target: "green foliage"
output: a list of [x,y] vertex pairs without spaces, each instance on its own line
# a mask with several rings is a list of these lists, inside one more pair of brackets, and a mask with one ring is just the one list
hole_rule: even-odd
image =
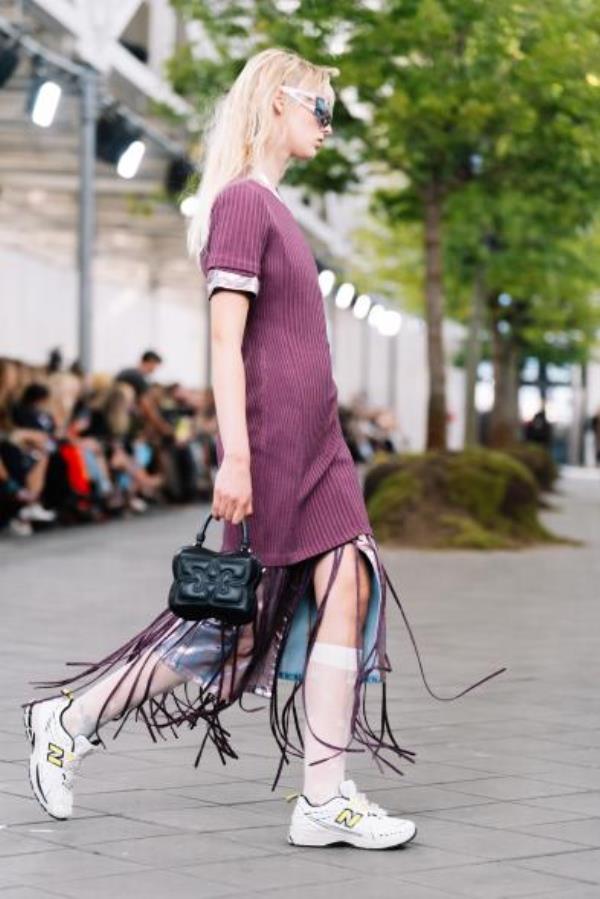
[[375,284],[379,295],[394,303],[399,303],[405,311],[420,314],[423,308],[423,291],[424,287],[423,266],[424,261],[422,227],[420,223],[400,221],[387,223],[370,215],[352,233],[352,240],[359,251],[349,263],[345,275],[349,280],[359,284]]
[[[172,85],[198,109],[200,125],[215,98],[230,85],[250,54],[270,45],[291,49],[316,62],[339,66],[333,137],[314,160],[289,167],[285,180],[317,193],[350,191],[367,172],[379,175],[379,188],[373,192],[372,213],[377,221],[362,223],[355,236],[359,259],[350,274],[417,312],[424,281],[423,221],[425,197],[433,185],[442,208],[443,274],[448,313],[467,322],[475,272],[482,270],[489,303],[488,329],[495,329],[500,319],[510,327],[505,339],[515,342],[521,354],[558,362],[585,360],[600,323],[600,310],[590,297],[600,276],[600,230],[597,225],[600,178],[600,0],[546,0],[542,3],[521,3],[510,0],[382,0],[378,10],[365,3],[302,0],[290,16],[273,0],[170,0],[185,19],[200,21],[215,50],[210,59],[196,55],[191,45],[184,44],[167,66]],[[504,291],[516,300],[511,310],[499,309],[495,299]]]
[[527,467],[535,479],[541,491],[552,491],[558,476],[558,468],[552,456],[544,447],[532,442],[523,442],[507,448],[504,451]]
[[548,532],[538,519],[539,488],[535,477],[521,461],[511,454],[479,448],[471,448],[460,452],[451,451],[402,454],[394,454],[370,467],[365,480],[365,495],[369,516],[378,539],[398,544],[424,547],[473,548],[481,549],[513,548],[537,542],[561,541]]

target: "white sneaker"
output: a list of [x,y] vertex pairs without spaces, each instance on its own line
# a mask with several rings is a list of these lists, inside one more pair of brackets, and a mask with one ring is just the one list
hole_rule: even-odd
[[71,816],[73,808],[73,780],[83,757],[96,748],[99,743],[93,743],[83,735],[77,735],[73,738],[62,725],[62,714],[73,702],[73,693],[65,690],[66,696],[39,702],[29,703],[24,708],[24,722],[27,737],[32,746],[29,768],[30,783],[35,796],[46,812],[56,819],[63,820]]
[[299,796],[292,817],[288,838],[291,845],[319,847],[340,843],[347,843],[361,849],[383,849],[400,846],[412,840],[417,832],[416,824],[411,820],[392,817],[383,809],[358,792],[353,780],[345,780],[340,784],[338,794],[322,805],[311,805],[304,795]]
[[17,537],[31,537],[34,532],[31,523],[23,521],[18,518],[14,518],[9,523],[9,532]]
[[38,522],[49,523],[56,520],[56,512],[44,508],[41,504],[36,502],[37,503],[31,503],[25,506],[19,511],[18,516],[21,521],[28,522]]

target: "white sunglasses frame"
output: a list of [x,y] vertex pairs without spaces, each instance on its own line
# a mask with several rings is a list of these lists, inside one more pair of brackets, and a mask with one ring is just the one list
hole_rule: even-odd
[[[321,128],[325,129],[331,125],[331,121],[327,125],[323,125],[319,120],[315,113],[315,105],[312,106],[305,102],[301,97],[309,97],[316,101],[318,95],[314,92],[312,92],[286,85],[281,85],[282,91],[287,94],[293,99],[305,108],[312,112]],[[332,108],[327,104],[329,109],[330,117],[332,117]]]

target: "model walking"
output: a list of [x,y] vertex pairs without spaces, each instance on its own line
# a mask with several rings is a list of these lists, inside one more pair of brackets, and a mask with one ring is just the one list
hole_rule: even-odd
[[[334,96],[329,79],[338,69],[318,66],[281,49],[270,49],[252,56],[217,109],[207,132],[198,213],[190,228],[190,246],[199,258],[211,304],[212,375],[219,426],[212,515],[224,521],[223,551],[239,548],[242,518],[247,517],[252,549],[267,568],[258,589],[258,616],[252,626],[227,629],[216,621],[186,622],[166,611],[125,645],[71,679],[44,683],[44,687],[76,686],[75,692],[25,705],[26,728],[33,745],[29,772],[34,793],[49,815],[67,819],[73,808],[73,776],[83,758],[101,742],[98,730],[109,720],[141,716],[152,734],[183,725],[207,724],[196,762],[209,738],[223,758],[237,755],[219,719],[222,710],[248,692],[269,698],[271,729],[282,754],[274,783],[291,756],[304,757],[304,785],[292,815],[288,841],[297,845],[323,846],[340,840],[363,848],[385,848],[409,842],[417,832],[413,821],[392,817],[358,791],[345,775],[346,751],[370,751],[377,762],[398,770],[394,758],[413,762],[414,753],[397,745],[387,719],[384,676],[390,667],[385,648],[386,576],[370,526],[355,467],[341,432],[323,304],[314,257],[300,229],[276,188],[291,159],[313,159],[331,129]],[[364,694],[370,682],[380,683],[381,697],[374,727],[368,719]],[[281,705],[276,687],[280,678],[294,682],[289,698]],[[301,724],[296,705],[300,696],[305,720]]]

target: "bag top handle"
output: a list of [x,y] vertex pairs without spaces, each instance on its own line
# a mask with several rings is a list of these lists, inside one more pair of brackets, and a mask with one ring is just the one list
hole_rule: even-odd
[[[248,528],[246,519],[245,518],[239,523],[242,528],[242,540],[240,544],[240,550],[244,552],[249,552],[250,550]],[[203,545],[208,525],[214,517],[211,512],[209,513],[201,529],[196,536],[196,541],[197,545]]]

